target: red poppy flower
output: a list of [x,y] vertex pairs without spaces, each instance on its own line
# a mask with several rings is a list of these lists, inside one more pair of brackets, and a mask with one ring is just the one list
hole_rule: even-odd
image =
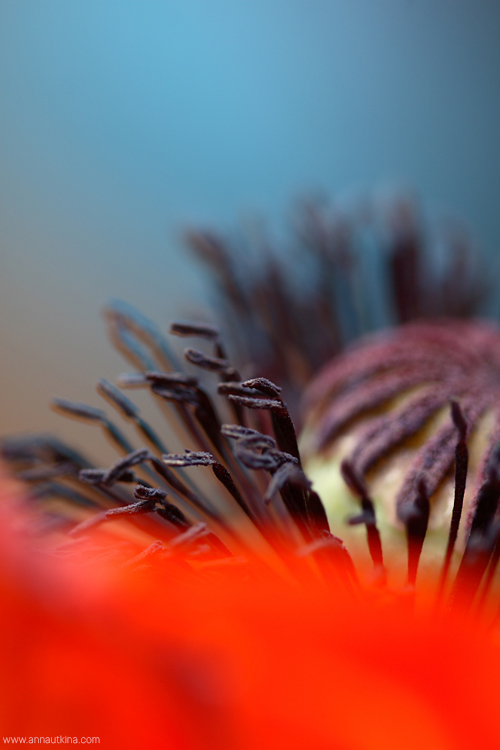
[[[213,351],[185,350],[187,362],[219,377],[218,394],[227,400],[217,406],[203,379],[183,370],[156,326],[128,306],[115,302],[107,312],[112,339],[136,370],[113,384],[100,380],[97,392],[129,422],[141,440],[137,447],[101,409],[58,398],[57,410],[102,428],[121,456],[110,468],[99,468],[56,439],[44,436],[4,442],[1,453],[25,485],[0,484],[1,724],[4,744],[100,744],[107,747],[251,750],[261,748],[457,750],[498,745],[496,710],[499,666],[498,621],[491,585],[500,552],[498,455],[495,450],[486,452],[464,534],[456,546],[467,473],[470,431],[481,408],[491,408],[496,394],[495,368],[482,350],[457,380],[457,367],[438,368],[444,352],[437,346],[433,381],[424,332],[432,339],[446,334],[435,323],[420,329],[421,359],[412,350],[387,368],[374,349],[366,349],[360,360],[382,363],[377,373],[358,367],[355,352],[332,366],[318,401],[309,415],[309,437],[322,461],[336,427],[351,429],[356,417],[400,391],[424,383],[431,387],[410,415],[391,407],[365,428],[372,433],[340,468],[360,512],[350,521],[364,529],[365,559],[353,559],[337,535],[345,519],[328,515],[303,466],[293,421],[280,387],[266,377],[243,378],[229,360],[217,328],[207,324],[174,323],[170,332],[207,340]],[[198,235],[197,248],[216,268],[238,325],[248,328],[246,342],[265,376],[281,371],[293,408],[301,383],[340,346],[341,323],[325,308],[327,289],[303,308],[294,306],[278,266],[271,262],[262,281],[241,290],[223,244]],[[405,553],[387,557],[369,482],[370,465],[390,453],[401,430],[424,422],[449,394],[456,397],[441,440],[417,445],[415,468],[395,509]],[[389,266],[400,323],[456,301],[445,283],[421,295],[423,267],[415,228],[404,210],[400,216]],[[432,519],[434,492],[454,466],[455,504],[439,566],[418,569]],[[327,226],[313,213],[308,225],[322,271],[332,265],[349,279],[356,264],[348,246],[348,233]],[[177,424],[184,453],[170,451],[122,389],[144,387]],[[482,286],[471,279],[455,312],[471,312]],[[330,386],[341,368],[353,373],[342,404]],[[317,341],[325,324],[331,336],[323,348],[307,343],[312,321]],[[450,599],[446,580],[457,553],[460,563]],[[471,348],[484,341],[478,327],[470,326]],[[408,582],[406,588],[385,575],[388,566]],[[471,399],[470,377],[482,399]],[[270,336],[253,336],[261,324]],[[273,357],[268,352],[269,337],[274,340]]]
[[406,603],[366,591],[353,597],[340,587],[333,591],[319,582],[305,586],[284,580],[254,565],[202,566],[194,573],[172,559],[144,570],[117,569],[108,563],[89,561],[85,551],[78,562],[56,560],[45,551],[36,550],[15,518],[2,519],[0,648],[2,652],[1,697],[2,735],[6,737],[99,738],[102,746],[121,748],[284,748],[395,749],[495,747],[498,736],[496,709],[500,653],[491,633],[455,614],[450,615],[413,614]]

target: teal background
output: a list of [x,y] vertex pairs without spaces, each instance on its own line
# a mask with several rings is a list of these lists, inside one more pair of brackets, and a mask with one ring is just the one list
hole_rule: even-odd
[[46,411],[52,394],[98,403],[92,384],[100,374],[111,378],[124,367],[108,348],[98,313],[108,297],[123,297],[166,326],[167,319],[203,303],[203,276],[186,253],[180,237],[186,224],[208,224],[228,231],[250,216],[265,215],[277,232],[286,222],[292,198],[316,189],[353,194],[390,185],[412,185],[430,207],[460,215],[492,260],[500,244],[499,200],[500,196],[500,6],[496,0],[136,0],[0,0],[0,218],[1,240],[0,295],[0,432],[52,429],[85,444],[89,432]]

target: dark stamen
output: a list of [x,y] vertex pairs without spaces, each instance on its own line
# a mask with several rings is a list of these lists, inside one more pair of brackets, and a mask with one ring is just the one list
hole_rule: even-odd
[[155,509],[155,499],[148,499],[126,506],[107,510],[97,514],[79,524],[69,532],[71,536],[78,536],[86,532],[90,529],[106,521],[117,517],[134,515],[151,512]]
[[210,453],[204,452],[198,452],[186,451],[185,453],[179,454],[168,454],[162,455],[162,461],[165,465],[178,467],[201,466],[211,466],[217,461]]
[[187,348],[184,352],[185,358],[192,364],[204,369],[216,372],[226,372],[230,369],[230,364],[228,360],[206,355],[202,352],[193,348]]
[[145,387],[149,385],[144,373],[122,373],[117,377],[116,381],[119,387],[124,389],[131,388],[129,389]]
[[66,416],[81,418],[100,423],[106,434],[118,448],[122,452],[127,454],[133,452],[133,447],[131,444],[112,422],[108,419],[103,411],[80,403],[70,401],[63,399],[57,398],[52,401],[52,405],[55,409],[60,411]]
[[166,501],[167,494],[160,489],[144,487],[143,485],[138,485],[134,491],[134,496],[139,500],[151,499],[156,501],[156,513],[179,529],[186,529],[192,525],[184,515],[180,509],[176,506]]
[[113,385],[104,379],[100,379],[96,386],[99,393],[105,398],[127,418],[131,419],[135,424],[141,436],[145,438],[150,444],[154,450],[160,453],[168,451],[166,447],[159,438],[155,432],[141,417],[137,407]]
[[214,342],[216,357],[222,359],[226,358],[225,348],[222,341],[219,328],[207,323],[196,323],[179,321],[171,323],[169,330],[172,334],[185,337],[190,337],[192,336],[204,338]]
[[450,401],[453,421],[458,433],[458,439],[455,451],[455,489],[454,502],[447,547],[439,584],[438,595],[438,601],[441,597],[446,581],[457,537],[462,511],[466,484],[468,465],[468,450],[466,442],[467,430],[467,422],[459,405],[455,400]]
[[487,477],[480,490],[464,554],[457,574],[453,591],[453,595],[460,594],[462,602],[471,603],[479,587],[497,540],[497,530],[493,520],[498,507],[500,494],[500,476],[498,470],[498,457],[493,453],[487,473]]
[[93,421],[101,422],[106,420],[105,414],[102,410],[77,402],[75,402],[60,398],[54,398],[51,405],[56,409],[70,416],[74,416],[78,418],[87,419]]
[[248,397],[252,397],[252,390],[245,387],[240,383],[228,381],[229,382],[219,383],[217,387],[217,390],[220,395],[238,395]]
[[211,340],[215,340],[219,338],[220,334],[219,328],[213,325],[206,323],[183,321],[171,321],[169,328],[169,333],[182,337],[195,337],[195,336]]
[[260,377],[259,378],[255,378],[242,382],[241,385],[247,388],[254,389],[272,398],[279,398],[281,393],[282,389],[266,378]]
[[286,406],[281,400],[255,398],[235,395],[231,395],[227,398],[232,402],[237,403],[251,409],[261,409],[270,411],[272,419],[273,427],[278,445],[283,452],[292,454],[300,463],[300,455],[294,426]]
[[120,300],[113,300],[103,312],[109,324],[111,337],[117,347],[123,352],[125,356],[134,360],[138,357],[142,362],[140,369],[147,370],[155,370],[155,364],[138,345],[136,337],[141,339],[151,351],[162,367],[169,369],[179,370],[180,368],[177,358],[156,325],[132,306]]
[[262,437],[261,433],[256,430],[241,425],[223,424],[221,427],[221,432],[225,437],[230,438],[237,439],[246,437],[257,436]]
[[427,531],[430,509],[429,499],[427,489],[424,480],[420,479],[417,484],[416,494],[411,502],[406,504],[400,512],[400,517],[406,525],[406,529],[408,548],[408,584],[413,587],[415,586],[418,567],[423,545]]
[[375,568],[379,571],[383,571],[383,578],[385,582],[385,572],[383,560],[383,554],[380,534],[376,524],[376,517],[374,504],[369,495],[365,484],[352,465],[349,461],[344,460],[341,465],[341,472],[344,479],[349,488],[357,495],[361,503],[362,511],[361,515],[350,519],[349,522],[352,525],[359,523],[364,523],[366,527],[368,547]]
[[107,486],[111,486],[114,482],[118,481],[122,474],[127,472],[133,466],[143,463],[149,459],[150,455],[149,451],[146,449],[141,449],[132,452],[122,459],[121,459],[111,466],[105,473],[100,481]]
[[153,383],[157,385],[176,385],[197,386],[198,382],[197,378],[183,373],[170,373],[151,371],[147,371],[144,376],[149,383]]
[[[96,485],[103,484],[107,474],[107,470],[103,469],[89,469],[85,470],[81,470],[79,474],[79,479],[91,485]],[[114,478],[112,483],[107,482],[109,487],[113,482],[127,483],[137,482],[137,478],[134,472],[125,470]]]

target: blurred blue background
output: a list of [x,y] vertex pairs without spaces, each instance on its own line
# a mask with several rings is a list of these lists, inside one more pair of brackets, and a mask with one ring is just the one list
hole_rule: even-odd
[[47,401],[54,394],[97,403],[92,384],[99,375],[111,378],[124,367],[108,347],[98,311],[109,297],[121,297],[135,304],[163,325],[203,293],[203,277],[182,245],[181,232],[187,224],[211,225],[226,230],[253,213],[264,215],[277,226],[285,222],[292,198],[319,187],[333,194],[398,183],[413,186],[427,204],[453,211],[464,220],[482,247],[493,256],[500,244],[500,6],[497,0],[2,0],[0,5],[1,375],[1,433],[51,429],[71,437],[85,430],[47,411]]

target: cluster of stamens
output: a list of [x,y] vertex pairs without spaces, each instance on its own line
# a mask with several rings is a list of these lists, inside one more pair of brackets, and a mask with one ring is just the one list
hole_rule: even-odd
[[[99,425],[122,457],[108,469],[95,468],[74,451],[52,438],[29,438],[4,443],[3,454],[18,470],[18,477],[32,483],[32,497],[60,498],[88,509],[84,520],[76,524],[63,511],[57,520],[73,541],[87,537],[106,522],[126,519],[155,539],[148,547],[131,558],[141,564],[153,557],[183,556],[186,560],[211,562],[245,558],[251,560],[273,557],[289,562],[290,553],[327,558],[345,580],[354,579],[354,571],[348,555],[340,540],[331,534],[323,506],[302,469],[294,425],[277,385],[262,377],[243,381],[227,359],[217,328],[207,324],[173,323],[170,330],[173,335],[206,339],[215,347],[213,356],[189,347],[183,354],[190,364],[219,375],[218,392],[225,397],[234,424],[222,424],[213,400],[195,377],[172,369],[176,359],[158,330],[129,307],[119,303],[106,311],[112,339],[129,360],[142,371],[120,376],[120,388],[102,379],[97,384],[97,391],[127,420],[132,422],[144,446],[137,449],[101,409],[62,399],[54,399],[54,408],[62,414]],[[182,440],[187,438],[194,449],[179,453],[169,452],[161,438],[142,417],[136,405],[121,391],[125,388],[147,388],[157,401],[171,409],[169,419],[177,425]],[[220,488],[214,492],[209,480],[201,484],[193,480],[192,467],[209,467]],[[126,487],[134,484],[133,498]],[[248,533],[249,523],[256,533]],[[161,365],[165,370],[152,369]]]
[[[409,551],[409,582],[415,582],[420,553],[426,536],[436,494],[450,478],[454,466],[454,501],[449,514],[449,533],[440,582],[442,591],[451,564],[462,516],[463,553],[457,575],[457,586],[463,588],[467,578],[471,593],[475,592],[487,570],[482,597],[486,596],[493,579],[498,558],[500,484],[499,479],[500,411],[500,334],[494,326],[485,323],[444,320],[428,323],[416,323],[385,332],[359,344],[323,369],[309,388],[307,399],[308,415],[306,453],[325,456],[326,462],[342,435],[350,434],[349,448],[343,458],[341,470],[348,485],[366,506],[367,489],[376,474],[383,474],[385,464],[402,465],[401,478],[394,499],[396,521],[407,530]],[[469,460],[468,443],[479,438],[483,444],[474,472],[475,478],[465,495]],[[364,513],[375,514],[370,508]]]
[[[223,424],[214,401],[196,377],[181,371],[175,355],[156,327],[132,309],[118,302],[106,311],[112,340],[138,371],[120,376],[117,386],[100,379],[97,392],[134,426],[144,446],[137,449],[101,409],[57,398],[53,406],[62,413],[101,426],[122,457],[108,469],[94,468],[79,454],[53,438],[29,438],[4,443],[3,455],[17,470],[18,476],[31,484],[31,497],[38,500],[58,498],[64,501],[50,514],[52,526],[69,538],[56,549],[65,551],[114,521],[127,519],[151,543],[126,547],[124,564],[132,568],[165,559],[205,565],[239,561],[274,561],[282,570],[318,575],[356,587],[359,580],[351,558],[340,539],[332,534],[324,507],[303,469],[293,422],[278,386],[262,376],[243,381],[228,359],[217,328],[207,324],[173,323],[169,331],[176,336],[202,338],[214,347],[211,355],[189,347],[184,353],[188,363],[218,376],[218,393],[224,397],[233,423]],[[368,413],[354,450],[342,463],[342,477],[359,501],[360,512],[348,522],[364,525],[376,580],[383,586],[386,580],[385,563],[374,503],[366,482],[371,468],[421,428],[451,398],[451,418],[420,446],[396,498],[397,515],[406,532],[408,546],[407,581],[414,588],[432,506],[432,494],[455,465],[455,498],[439,582],[439,595],[443,594],[456,544],[464,500],[468,461],[467,437],[487,410],[494,410],[497,423],[478,473],[477,488],[467,514],[467,537],[453,590],[467,593],[471,602],[480,588],[483,601],[491,585],[500,553],[498,442],[500,435],[496,374],[500,359],[499,334],[484,325],[447,323],[407,327],[402,334],[351,351],[321,373],[309,390],[309,431],[313,436],[313,450],[320,456],[345,429]],[[190,450],[171,452],[122,390],[147,388],[191,446]],[[403,404],[373,416],[373,412],[402,393],[411,394]],[[196,481],[192,467],[210,467],[213,480]],[[65,510],[77,506],[82,509],[83,519]],[[416,395],[411,389],[424,385]]]

